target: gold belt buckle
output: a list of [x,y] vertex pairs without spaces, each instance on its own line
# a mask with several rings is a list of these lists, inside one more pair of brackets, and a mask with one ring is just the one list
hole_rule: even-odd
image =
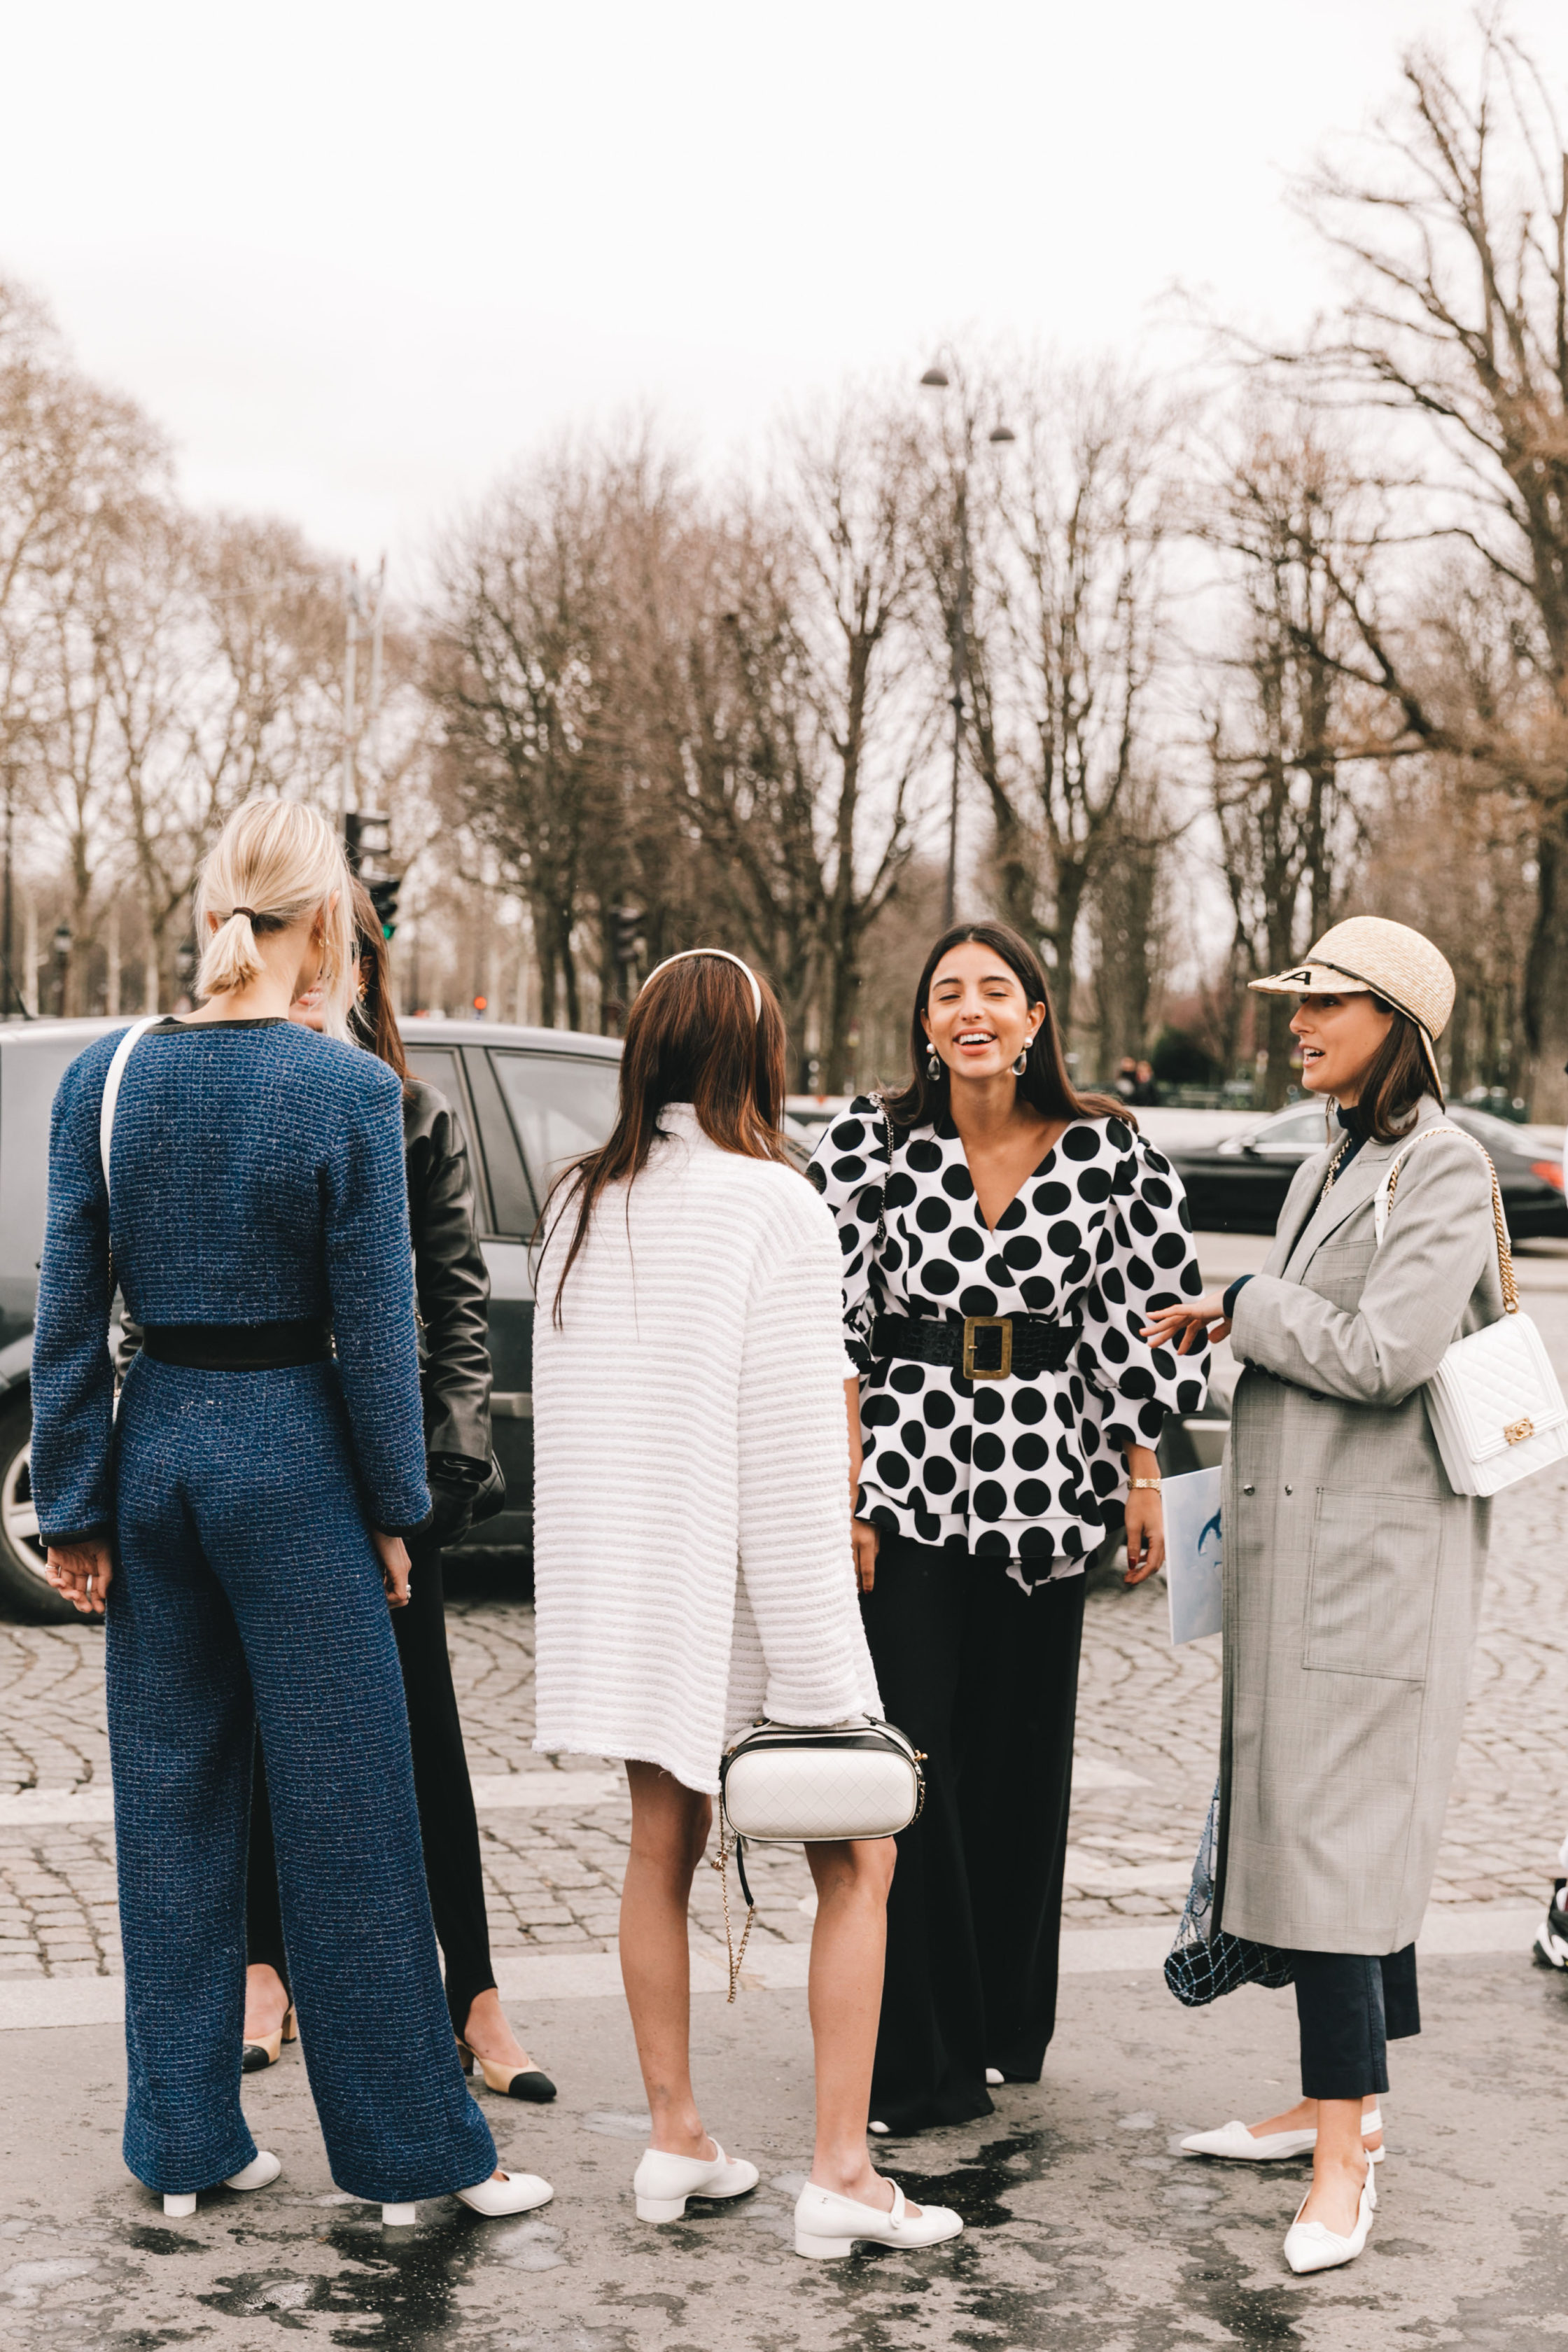
[[[1013,1333],[1011,1318],[993,1316],[966,1317],[963,1326],[962,1370],[963,1377],[972,1381],[1003,1380],[1010,1377],[1012,1366]],[[994,1369],[979,1369],[974,1362],[975,1333],[986,1328],[997,1328],[1001,1334],[1001,1359],[999,1366]]]

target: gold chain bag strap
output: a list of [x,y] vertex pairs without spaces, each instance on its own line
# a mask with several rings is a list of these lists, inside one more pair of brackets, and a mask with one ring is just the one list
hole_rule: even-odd
[[1381,1246],[1404,1161],[1418,1145],[1439,1135],[1457,1137],[1485,1160],[1490,1181],[1492,1215],[1504,1313],[1497,1321],[1450,1343],[1425,1392],[1428,1416],[1450,1485],[1456,1493],[1489,1496],[1568,1454],[1568,1407],[1538,1328],[1520,1307],[1510,1240],[1496,1170],[1480,1142],[1455,1126],[1440,1125],[1425,1129],[1396,1155],[1374,1200],[1374,1236]]

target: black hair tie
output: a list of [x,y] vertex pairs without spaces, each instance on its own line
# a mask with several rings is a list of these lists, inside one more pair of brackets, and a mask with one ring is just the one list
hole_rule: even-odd
[[237,906],[231,910],[231,919],[236,916],[243,915],[253,923],[258,919],[256,911],[248,907]]

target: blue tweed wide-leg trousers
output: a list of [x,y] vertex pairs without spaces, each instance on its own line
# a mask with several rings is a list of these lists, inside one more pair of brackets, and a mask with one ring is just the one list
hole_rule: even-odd
[[378,2201],[413,2201],[475,2184],[496,2167],[495,2143],[462,2075],[443,1989],[426,1885],[403,1688],[379,1566],[363,1518],[333,1366],[209,1373],[138,1359],[127,1377],[117,1426],[117,1572],[107,1606],[107,1680],[124,1961],[129,2083],[124,2160],[147,2186],[167,2194],[202,2190],[247,2164],[257,2150],[239,2103],[246,1958],[246,1864],[254,1723],[259,1722],[269,1785],[286,1943],[305,2060],[334,2180],[348,2193]]

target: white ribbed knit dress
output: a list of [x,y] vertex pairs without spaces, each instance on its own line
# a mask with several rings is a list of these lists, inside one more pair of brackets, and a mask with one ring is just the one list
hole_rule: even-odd
[[723,1151],[705,1137],[689,1105],[668,1106],[644,1173],[604,1192],[563,1295],[560,1329],[552,1309],[574,1220],[560,1218],[541,1255],[533,1341],[537,1748],[655,1761],[692,1789],[716,1793],[724,1740],[760,1714],[795,1724],[829,1723],[880,1707],[860,1619],[852,1562],[839,1250],[830,1212],[794,1170]]

